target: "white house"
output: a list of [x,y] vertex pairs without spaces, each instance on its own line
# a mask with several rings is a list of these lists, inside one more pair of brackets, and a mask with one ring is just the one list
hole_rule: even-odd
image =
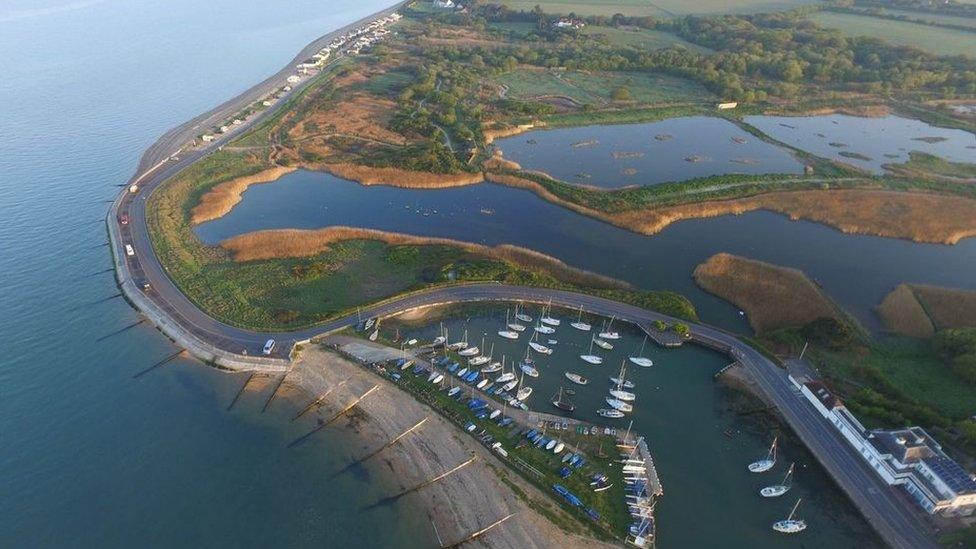
[[790,379],[803,395],[844,437],[888,485],[900,485],[929,514],[939,513],[944,516],[970,516],[976,509],[976,479],[945,454],[939,444],[921,427],[913,427],[891,430],[867,430],[833,394],[819,381],[800,382],[791,375]]

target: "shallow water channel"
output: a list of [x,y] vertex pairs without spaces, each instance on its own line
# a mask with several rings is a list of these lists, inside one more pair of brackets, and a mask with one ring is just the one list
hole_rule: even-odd
[[976,289],[976,239],[967,239],[954,246],[915,243],[897,239],[844,234],[832,228],[811,222],[794,222],[781,215],[766,212],[678,222],[653,237],[637,234],[578,214],[545,201],[530,192],[491,183],[439,190],[416,190],[382,186],[364,186],[321,173],[297,171],[272,184],[252,186],[228,215],[196,227],[197,234],[209,244],[250,231],[279,228],[311,228],[345,225],[490,244],[518,244],[551,255],[572,265],[625,280],[643,288],[668,289],[684,294],[695,303],[703,320],[733,329],[748,330],[745,320],[727,303],[699,289],[690,277],[695,266],[717,252],[728,252],[803,270],[868,327],[878,327],[872,310],[893,287],[902,282],[926,283]]

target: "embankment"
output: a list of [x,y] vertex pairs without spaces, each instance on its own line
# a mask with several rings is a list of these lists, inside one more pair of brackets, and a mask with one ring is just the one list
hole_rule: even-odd
[[459,248],[470,253],[514,263],[530,270],[540,270],[552,273],[557,278],[566,282],[593,288],[630,289],[630,285],[615,279],[572,267],[553,257],[528,249],[510,245],[488,246],[444,238],[422,237],[376,230],[337,226],[314,230],[300,230],[290,229],[259,231],[236,236],[221,242],[220,246],[230,252],[235,261],[306,257],[324,252],[333,244],[341,241],[358,239],[379,241],[391,245],[444,246]]
[[818,318],[829,317],[842,319],[841,313],[828,297],[801,271],[723,253],[714,255],[695,268],[694,277],[697,284],[707,291],[731,302],[747,313],[750,324],[757,334],[782,328],[802,326]]

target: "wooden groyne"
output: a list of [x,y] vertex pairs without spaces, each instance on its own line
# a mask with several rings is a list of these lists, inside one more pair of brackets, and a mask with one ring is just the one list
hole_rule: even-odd
[[287,373],[281,375],[274,389],[271,394],[265,402],[262,408],[261,413],[265,412],[270,404],[274,399],[278,393],[279,390],[283,384],[287,375]]
[[167,363],[180,356],[184,352],[182,349],[168,356],[147,368],[139,372],[133,376],[134,380],[157,368]]
[[351,410],[356,406],[364,399],[376,390],[379,389],[379,385],[374,385],[349,405],[326,421],[317,426],[316,428],[291,442],[288,446],[290,448],[296,446],[316,433],[326,428],[336,420]]
[[304,408],[295,415],[292,419],[293,422],[298,419],[308,412],[322,404],[327,396],[333,392],[336,389],[346,384],[349,380],[348,378],[343,380],[326,390],[318,397],[311,402]]
[[227,411],[230,411],[234,406],[240,397],[245,391],[247,387],[255,375],[254,371],[247,376],[245,381],[227,408]]
[[443,549],[460,547],[463,544],[472,541],[481,536],[515,516],[517,513],[510,513],[504,517],[473,533],[453,544],[442,544],[441,547]]

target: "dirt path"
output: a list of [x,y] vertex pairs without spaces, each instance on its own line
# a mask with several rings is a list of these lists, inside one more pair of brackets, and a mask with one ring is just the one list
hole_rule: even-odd
[[551,499],[525,484],[474,439],[462,433],[431,409],[423,405],[388,381],[320,346],[312,345],[302,351],[286,381],[286,385],[302,392],[309,403],[333,387],[317,415],[326,421],[375,385],[379,386],[350,413],[337,420],[330,428],[355,430],[357,448],[351,449],[354,456],[368,456],[425,418],[429,418],[422,426],[367,461],[364,466],[390,477],[390,497],[394,496],[458,465],[474,456],[474,462],[438,482],[406,496],[412,505],[421,500],[444,545],[453,544],[512,512],[517,514],[473,543],[502,548],[523,549],[554,547],[610,547],[600,542],[564,532],[523,501],[506,485],[499,480],[499,471],[521,487],[533,506],[544,506],[565,517]]

